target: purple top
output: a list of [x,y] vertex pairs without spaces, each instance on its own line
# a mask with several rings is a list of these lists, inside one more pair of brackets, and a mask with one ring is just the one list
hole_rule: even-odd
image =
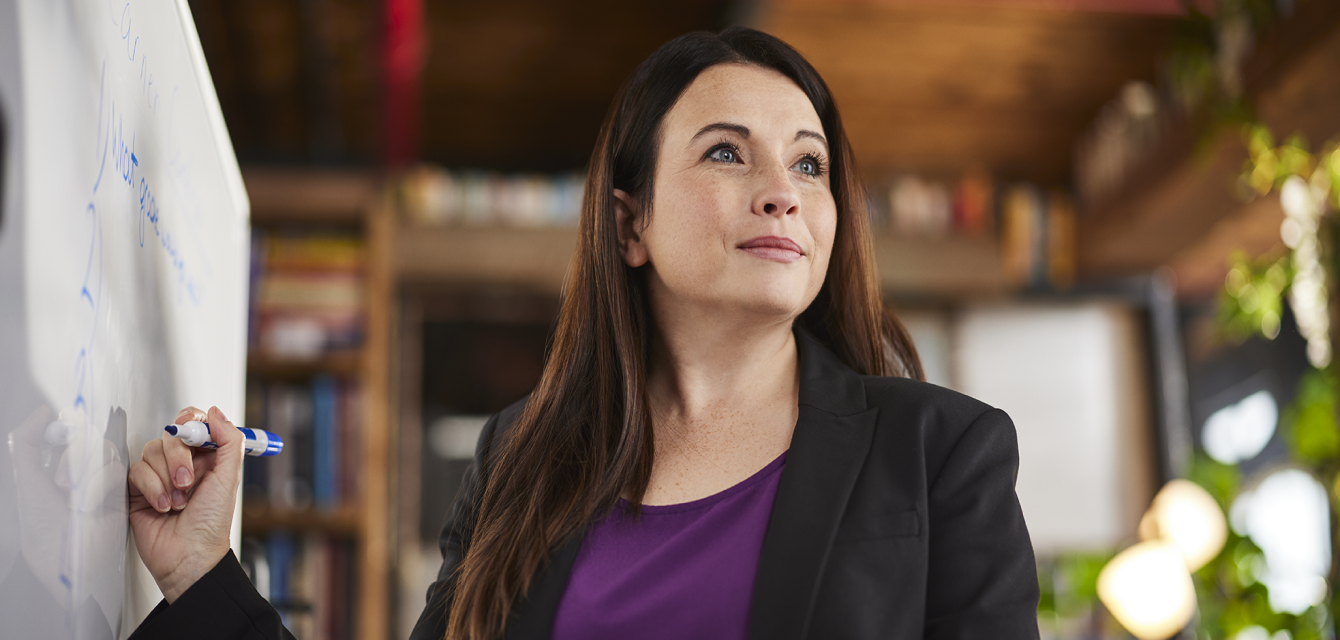
[[743,482],[709,497],[681,504],[642,507],[641,521],[635,521],[622,499],[610,515],[592,525],[577,556],[554,620],[552,640],[592,640],[637,638],[647,640],[695,638],[746,639],[748,614],[758,561],[786,456],[785,453]]

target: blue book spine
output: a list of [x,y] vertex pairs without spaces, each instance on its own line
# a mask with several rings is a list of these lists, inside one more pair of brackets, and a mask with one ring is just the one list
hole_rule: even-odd
[[347,418],[345,410],[345,397],[347,393],[347,383],[339,382],[334,385],[331,401],[332,411],[331,427],[328,432],[327,440],[330,444],[329,466],[330,472],[330,491],[332,503],[337,506],[344,503],[346,498],[342,489],[344,484],[343,479],[344,470],[342,462],[344,453],[344,432]]
[[270,536],[266,548],[267,560],[270,566],[270,601],[280,614],[282,623],[286,626],[292,625],[292,616],[289,611],[289,602],[292,598],[290,572],[296,552],[294,539],[287,533],[275,533]]
[[338,503],[335,490],[336,478],[334,460],[335,417],[336,407],[336,383],[330,376],[319,376],[312,381],[313,426],[313,493],[316,504],[321,508],[334,508]]

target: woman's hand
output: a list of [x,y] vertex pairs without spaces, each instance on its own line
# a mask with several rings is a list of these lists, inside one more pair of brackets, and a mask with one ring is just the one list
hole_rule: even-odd
[[219,446],[217,450],[190,447],[177,438],[164,434],[144,447],[141,460],[129,469],[129,516],[138,552],[170,604],[220,561],[230,549],[230,533],[243,461],[243,436],[216,406],[206,413],[189,406],[180,412],[175,421],[179,426],[192,419],[209,423],[211,439]]

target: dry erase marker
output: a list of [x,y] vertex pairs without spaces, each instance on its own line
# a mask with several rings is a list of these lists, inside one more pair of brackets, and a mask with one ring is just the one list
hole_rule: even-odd
[[[272,456],[277,454],[283,449],[283,441],[279,436],[259,429],[237,427],[245,437],[244,448],[246,455],[255,456]],[[206,423],[192,420],[182,425],[167,425],[164,430],[170,435],[176,437],[189,446],[215,449],[219,446],[210,439],[209,427]]]

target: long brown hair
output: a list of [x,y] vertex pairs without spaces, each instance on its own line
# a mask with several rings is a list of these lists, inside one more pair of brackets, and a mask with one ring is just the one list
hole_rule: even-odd
[[825,283],[813,303],[796,321],[858,373],[924,378],[916,350],[903,327],[881,302],[863,188],[854,170],[852,153],[831,94],[814,68],[785,42],[756,30],[735,27],[716,34],[697,31],[668,42],[644,61],[618,94],[602,126],[590,163],[576,250],[566,282],[565,294],[544,372],[523,411],[481,467],[476,523],[451,589],[448,640],[490,640],[501,637],[508,614],[550,553],[627,493],[638,506],[649,481],[654,449],[645,383],[650,323],[643,272],[624,265],[617,242],[613,189],[625,190],[650,212],[661,121],[700,72],[719,63],[744,63],[773,69],[789,77],[807,94],[822,123],[831,156],[830,182],[837,209],[837,229]]

